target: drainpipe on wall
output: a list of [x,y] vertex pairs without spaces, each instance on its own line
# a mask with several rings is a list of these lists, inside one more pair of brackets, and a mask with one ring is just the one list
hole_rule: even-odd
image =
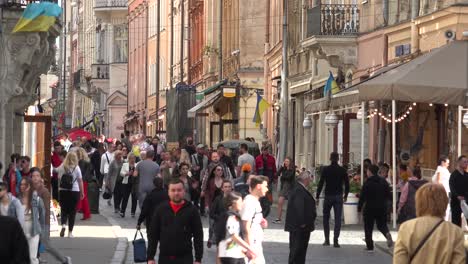
[[219,51],[218,58],[218,81],[222,81],[223,79],[223,57],[222,38],[222,34],[223,6],[223,2],[224,1],[220,0],[218,2],[218,33],[217,31],[218,37],[218,53]]
[[383,0],[383,12],[384,26],[387,26],[388,25],[389,17],[389,0]]
[[418,16],[419,10],[419,0],[411,0],[411,54],[419,52],[419,29],[415,21]]

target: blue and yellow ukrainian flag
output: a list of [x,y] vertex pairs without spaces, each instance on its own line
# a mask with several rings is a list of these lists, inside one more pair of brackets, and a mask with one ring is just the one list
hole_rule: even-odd
[[329,77],[324,88],[324,97],[326,97],[330,95],[330,91],[332,95],[338,93],[340,89],[335,80],[331,71],[330,70]]
[[257,92],[257,103],[255,113],[253,120],[253,122],[255,122],[258,128],[262,121],[262,116],[265,111],[266,111],[269,106],[270,108],[270,104]]
[[50,2],[41,2],[39,3],[32,3],[27,6],[18,22],[13,30],[13,33],[20,32],[43,32],[48,31],[51,26],[55,24],[56,18],[60,16],[62,11],[61,7],[54,3]]

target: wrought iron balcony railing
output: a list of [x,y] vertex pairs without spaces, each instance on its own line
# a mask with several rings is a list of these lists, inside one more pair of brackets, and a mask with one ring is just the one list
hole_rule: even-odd
[[95,8],[122,8],[127,7],[127,0],[95,0]]
[[355,35],[359,32],[360,20],[360,13],[357,5],[341,4],[322,4],[307,10],[307,37],[318,35],[329,35],[334,36],[351,35]]
[[109,79],[109,64],[92,64],[92,79]]

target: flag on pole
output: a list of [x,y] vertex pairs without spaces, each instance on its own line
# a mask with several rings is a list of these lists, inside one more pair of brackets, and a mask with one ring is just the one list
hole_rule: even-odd
[[269,106],[270,108],[270,104],[257,92],[257,103],[254,118],[253,117],[253,122],[255,122],[258,128],[262,121],[262,116],[265,111],[266,111]]
[[324,97],[326,97],[330,95],[330,91],[332,96],[334,94],[335,94],[340,91],[339,87],[336,82],[331,71],[330,70],[329,77],[324,88]]
[[18,22],[13,30],[13,33],[20,32],[44,32],[48,31],[51,26],[55,24],[56,18],[60,16],[62,12],[61,6],[51,2],[41,2],[39,3],[32,3],[27,6]]

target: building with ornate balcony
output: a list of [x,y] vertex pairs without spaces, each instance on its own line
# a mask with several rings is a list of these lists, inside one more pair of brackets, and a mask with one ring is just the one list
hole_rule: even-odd
[[57,36],[59,36],[62,29],[61,21],[57,21],[47,32],[24,32],[12,33],[13,29],[20,18],[24,10],[24,6],[18,5],[11,5],[11,1],[5,2],[3,0],[0,4],[0,12],[2,16],[0,23],[0,27],[2,34],[0,41],[0,153],[0,160],[3,164],[7,164],[8,156],[13,153],[25,153],[25,144],[27,144],[23,139],[23,135],[27,132],[25,128],[25,116],[26,110],[29,106],[34,104],[38,97],[36,89],[40,84],[40,75],[47,73],[51,65],[55,62],[56,50],[55,44]]
[[96,116],[103,116],[100,121],[102,128],[102,133],[107,136],[113,138],[120,138],[120,134],[124,132],[124,128],[125,116],[127,112],[127,86],[128,40],[127,1],[123,0],[93,0],[95,1],[88,1],[93,3],[92,13],[95,20],[95,26],[90,28],[90,34],[95,40],[94,50],[91,51],[94,60],[90,66],[89,83],[90,88],[89,93],[94,100],[96,109],[94,110]]
[[[378,5],[370,1],[360,5],[362,18],[360,23],[361,33],[358,38],[358,55],[357,66],[355,70],[355,83],[360,82],[365,83],[369,79],[379,80],[380,74],[382,78],[393,68],[395,73],[400,70],[399,66],[404,64],[408,65],[422,56],[429,56],[438,50],[449,46],[452,41],[468,41],[463,32],[468,31],[468,1],[459,0],[439,1],[434,0],[420,1],[405,0],[396,2],[390,1],[383,1],[384,10]],[[436,168],[438,158],[442,155],[448,156],[452,161],[458,157],[456,120],[461,118],[457,113],[457,106],[448,104],[431,102],[418,103],[405,120],[397,124],[397,140],[396,149],[400,162],[413,166],[420,166],[426,172],[424,176],[432,175],[430,171]],[[369,157],[373,160],[391,162],[391,124],[380,118],[371,118],[369,122]],[[369,106],[383,113],[389,113],[391,102],[385,99],[383,94],[382,99],[369,102]],[[461,153],[466,153],[468,149],[468,136],[464,127],[461,131],[462,135]],[[462,52],[444,62],[440,62],[441,67],[451,67],[451,60],[466,61]],[[397,109],[401,109],[414,103],[403,100],[397,103]],[[426,67],[424,62],[417,66],[422,69]],[[454,74],[462,67],[453,67]],[[446,79],[442,73],[440,73],[440,79]],[[435,74],[427,72],[427,77]],[[409,99],[411,86],[407,92]],[[452,37],[447,38],[447,31]]]
[[[259,142],[266,137],[264,126],[258,127],[252,122],[256,105],[256,90],[263,94],[264,84],[264,45],[265,41],[264,26],[266,10],[266,2],[259,2],[239,0],[218,1],[214,0],[203,1],[204,9],[203,17],[197,10],[201,5],[196,1],[197,6],[193,9],[192,23],[194,27],[206,25],[202,28],[193,29],[191,39],[193,44],[199,48],[190,55],[191,68],[193,73],[192,83],[196,84],[197,94],[197,105],[189,111],[188,115],[196,124],[196,139],[200,142],[213,146],[220,141],[239,138],[253,137]],[[222,21],[219,21],[220,1],[222,5]],[[200,69],[202,65],[203,73],[200,80]],[[203,41],[202,50],[199,49],[201,39]],[[220,39],[222,44],[221,50],[219,46]],[[197,40],[195,36],[203,36]],[[198,23],[195,21],[203,21],[204,23]],[[222,34],[219,33],[220,26]],[[204,33],[200,34],[201,29]]]
[[[288,135],[294,135],[288,145],[288,154],[293,156],[298,166],[308,168],[314,167],[320,164],[327,164],[330,152],[337,150],[338,140],[341,147],[350,143],[345,139],[341,140],[343,136],[343,131],[349,130],[349,122],[344,124],[342,128],[331,129],[325,126],[324,119],[326,114],[323,110],[328,110],[329,104],[319,103],[325,100],[323,89],[331,73],[339,85],[340,89],[344,89],[351,84],[353,73],[357,66],[358,50],[357,39],[360,28],[360,13],[359,6],[352,1],[333,1],[325,3],[314,1],[296,1],[289,1],[288,11],[289,57],[289,72],[288,81],[291,100],[289,106],[289,128]],[[302,128],[303,120],[307,115],[312,119],[312,129]]]

